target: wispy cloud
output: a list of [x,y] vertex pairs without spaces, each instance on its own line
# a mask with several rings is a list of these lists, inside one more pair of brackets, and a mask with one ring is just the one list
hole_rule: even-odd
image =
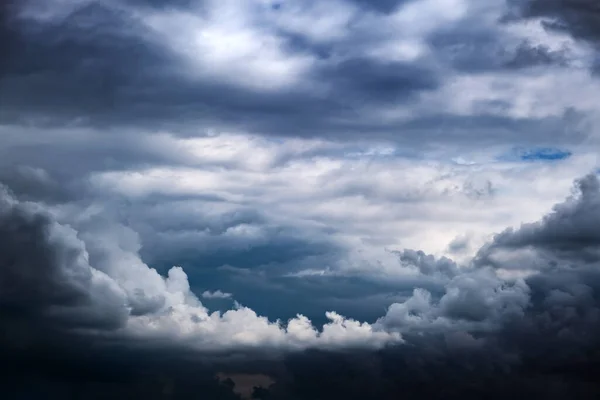
[[209,299],[228,299],[232,298],[232,294],[230,293],[223,292],[219,290],[217,290],[213,292],[209,291],[204,291],[202,294],[202,298]]

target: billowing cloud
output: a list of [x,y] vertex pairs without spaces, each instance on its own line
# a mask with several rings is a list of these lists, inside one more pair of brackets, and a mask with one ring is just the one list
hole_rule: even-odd
[[[417,287],[406,300],[391,304],[386,313],[373,325],[345,318],[334,312],[327,312],[328,321],[319,332],[306,317],[300,315],[284,323],[274,322],[241,305],[223,313],[209,311],[192,292],[185,271],[174,266],[164,278],[140,260],[138,238],[130,229],[96,221],[89,216],[71,226],[58,222],[58,217],[38,202],[21,203],[4,190],[2,205],[3,252],[2,325],[10,328],[2,346],[14,346],[16,338],[10,333],[36,326],[54,331],[59,337],[76,333],[80,339],[101,341],[112,340],[154,343],[153,347],[175,346],[201,352],[225,350],[254,351],[321,349],[370,348],[395,343],[401,347],[417,344],[412,334],[431,336],[433,347],[439,335],[445,335],[447,344],[459,351],[519,351],[525,355],[559,343],[567,347],[549,359],[560,367],[574,351],[578,352],[595,345],[594,334],[599,326],[596,291],[600,289],[593,261],[568,247],[567,252],[555,242],[580,243],[582,250],[595,248],[593,242],[578,240],[599,210],[594,205],[600,194],[597,175],[589,175],[576,182],[578,193],[554,207],[554,211],[537,223],[525,225],[517,231],[505,231],[481,249],[472,267],[458,266],[449,259],[438,260],[419,251],[408,250],[396,255],[402,262],[418,267],[418,273],[442,279],[442,290],[432,291]],[[496,249],[518,252],[520,247],[531,247],[542,254],[549,251],[560,262],[551,270],[535,264],[519,264],[531,272],[526,278],[503,277],[499,269],[511,269],[504,265],[485,266],[482,255]],[[534,348],[525,348],[532,335],[544,335]],[[48,339],[34,335],[28,339],[34,342]],[[552,238],[555,244],[549,247],[543,238]],[[499,359],[502,364],[511,365],[516,362]],[[206,292],[203,297],[216,297],[216,293]],[[175,341],[172,345],[159,344],[164,340]],[[400,357],[407,357],[402,349]]]
[[[480,250],[477,259],[477,263],[482,265],[487,264],[493,265],[498,268],[519,269],[526,270],[532,267],[536,269],[561,269],[567,267],[577,268],[586,265],[593,265],[600,260],[600,254],[597,253],[599,241],[596,225],[600,206],[600,185],[596,175],[589,175],[577,181],[575,194],[564,203],[556,205],[551,213],[545,216],[540,222],[524,224],[518,229],[508,229],[495,236],[493,241]],[[512,255],[517,259],[511,259]]]
[[[305,316],[299,316],[282,325],[257,315],[253,310],[242,306],[224,313],[209,312],[191,291],[185,271],[178,267],[171,268],[165,278],[142,262],[136,252],[139,247],[135,233],[123,227],[90,227],[88,231],[79,232],[68,226],[59,223],[37,203],[21,204],[4,191],[2,201],[2,242],[6,248],[3,252],[2,271],[2,297],[4,324],[10,324],[11,318],[24,319],[24,323],[48,323],[52,327],[59,327],[64,324],[66,329],[88,329],[144,337],[171,337],[194,342],[193,347],[214,350],[261,346],[299,348],[317,346],[321,343],[331,345],[376,346],[400,340],[400,336],[373,329],[369,324],[347,319],[332,311],[326,315],[330,321],[319,333]],[[205,292],[204,297],[225,297],[222,292],[215,293]]]

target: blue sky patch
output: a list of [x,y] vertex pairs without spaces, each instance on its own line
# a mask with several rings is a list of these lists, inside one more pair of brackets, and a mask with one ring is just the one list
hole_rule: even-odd
[[552,148],[540,148],[538,149],[533,149],[522,153],[520,158],[525,161],[546,161],[563,160],[568,158],[573,154],[569,151]]
[[509,153],[499,157],[499,161],[525,161],[534,162],[538,161],[543,162],[547,162],[564,160],[573,155],[571,151],[548,147],[533,148],[529,149],[518,148],[514,149]]

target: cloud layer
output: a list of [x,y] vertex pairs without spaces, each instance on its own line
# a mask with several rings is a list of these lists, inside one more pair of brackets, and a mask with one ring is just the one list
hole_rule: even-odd
[[[70,334],[105,347],[115,341],[134,344],[133,351],[148,355],[161,349],[175,355],[182,349],[195,350],[206,356],[236,349],[242,358],[211,364],[268,373],[282,362],[287,367],[267,392],[284,398],[301,389],[286,383],[291,377],[303,379],[307,362],[339,362],[357,369],[358,363],[369,362],[382,367],[392,360],[408,363],[395,373],[416,374],[431,368],[441,368],[442,379],[450,379],[448,357],[458,357],[455,361],[464,375],[448,387],[474,395],[484,387],[461,388],[466,379],[483,379],[495,385],[507,380],[516,386],[508,392],[523,387],[535,394],[548,393],[544,382],[551,376],[561,376],[560,383],[552,387],[561,397],[572,390],[593,394],[592,387],[578,376],[577,368],[594,368],[600,322],[598,259],[587,255],[596,247],[588,229],[591,218],[597,217],[600,200],[600,184],[597,175],[589,175],[576,182],[576,192],[540,221],[500,233],[478,252],[471,265],[458,268],[449,260],[436,260],[419,252],[405,252],[400,259],[420,266],[425,276],[445,270],[430,268],[434,265],[447,265],[441,292],[435,293],[418,287],[407,300],[391,304],[385,315],[372,325],[343,318],[335,312],[327,313],[328,323],[318,333],[306,317],[299,316],[282,325],[271,321],[242,306],[224,313],[210,313],[192,293],[182,268],[173,267],[164,278],[142,263],[135,251],[135,242],[126,228],[104,236],[95,230],[92,243],[84,239],[94,228],[79,231],[59,223],[38,204],[18,202],[5,192],[2,203],[2,240],[4,244],[2,278],[2,323],[5,329],[2,345],[21,358],[42,344],[48,349],[61,349]],[[386,396],[400,389],[377,389],[373,386],[392,372],[379,369],[362,376],[367,386],[357,388],[362,395],[383,392]],[[329,392],[311,372],[306,395],[315,389],[322,396]],[[528,273],[525,278],[501,278],[500,270],[515,271],[515,266]],[[411,389],[423,395],[428,378],[419,378]],[[289,356],[267,361],[275,350],[296,350]],[[498,258],[496,251],[519,257],[524,249],[531,258]],[[248,366],[257,355],[247,358],[250,351],[258,355],[261,365]],[[472,369],[476,364],[489,370],[473,376]],[[325,353],[301,352],[297,350],[321,348]],[[369,348],[385,346],[382,352],[364,352]],[[34,326],[45,333],[40,336],[29,329]],[[511,371],[525,371],[518,380]],[[555,255],[547,266],[539,262]],[[412,365],[418,358],[421,366]],[[502,375],[484,377],[486,373]],[[580,240],[583,234],[591,240]],[[589,218],[580,219],[581,212]],[[544,364],[538,365],[543,354]]]
[[26,0],[0,3],[0,359],[12,369],[0,378],[5,397],[296,399],[350,398],[598,398],[600,318],[600,234],[600,185],[598,177],[598,9],[592,1],[358,0],[306,1],[230,0]]

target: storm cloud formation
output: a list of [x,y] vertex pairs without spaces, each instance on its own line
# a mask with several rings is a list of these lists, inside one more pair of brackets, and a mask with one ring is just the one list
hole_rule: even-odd
[[[15,204],[5,193],[2,211],[3,264],[2,275],[2,300],[3,347],[18,365],[27,359],[34,364],[24,369],[40,379],[39,386],[56,393],[78,389],[83,397],[98,389],[107,396],[163,390],[158,382],[178,382],[176,392],[194,399],[191,389],[229,392],[222,382],[209,377],[221,367],[236,372],[271,374],[276,381],[270,388],[255,389],[257,398],[328,398],[340,394],[352,398],[410,396],[503,396],[523,394],[553,398],[575,397],[592,398],[600,392],[595,380],[600,328],[600,276],[596,260],[577,257],[576,247],[582,252],[598,247],[591,241],[580,240],[599,211],[600,187],[597,176],[590,175],[577,182],[578,193],[557,206],[543,221],[499,234],[479,252],[474,265],[448,276],[441,297],[419,288],[405,302],[392,304],[372,328],[361,327],[334,314],[320,337],[329,349],[273,353],[282,347],[276,326],[270,327],[249,310],[240,309],[218,317],[212,315],[209,328],[197,300],[187,302],[196,312],[185,315],[175,301],[176,295],[190,296],[181,270],[173,269],[166,280],[156,277],[164,292],[151,296],[143,277],[151,272],[145,267],[137,271],[135,284],[125,278],[137,269],[131,260],[117,272],[118,264],[128,259],[122,254],[111,262],[116,265],[91,267],[83,244],[69,228],[60,225],[28,204]],[[569,245],[567,254],[557,242],[554,246],[558,255],[551,269],[535,264],[542,256],[516,263],[520,269],[531,271],[526,279],[500,280],[482,256],[502,248],[515,253],[524,248],[545,252],[558,235],[561,242]],[[318,347],[304,318],[288,322],[285,340]],[[167,344],[158,337],[138,336],[164,322],[168,335],[181,335],[183,342]],[[174,376],[171,367],[181,372],[187,364],[208,378],[201,383],[182,372]],[[229,342],[237,343],[242,352],[232,358],[214,354],[215,348],[233,349]],[[200,344],[210,339],[211,329],[220,330],[219,340],[211,342],[212,354],[202,353]],[[255,355],[244,349],[254,334],[264,350]],[[408,252],[401,257],[411,263],[419,260],[420,253]],[[183,356],[184,348],[200,350],[196,356]],[[514,259],[493,268],[516,268]],[[386,342],[390,345],[376,351],[364,349]],[[159,312],[165,302],[173,304],[166,315]],[[59,369],[48,375],[49,362]],[[163,359],[174,367],[159,366]],[[13,373],[18,375],[24,368],[21,364]],[[404,333],[401,341],[391,333]],[[140,361],[125,361],[122,357],[132,357]],[[76,365],[87,363],[81,372]],[[133,326],[126,330],[128,318]]]
[[600,82],[595,74],[597,57],[596,6],[587,1],[421,0],[400,1],[140,0],[25,0],[0,3],[0,359],[6,371],[0,377],[1,398],[297,399],[504,398],[594,399],[600,397],[600,171],[597,158]]

